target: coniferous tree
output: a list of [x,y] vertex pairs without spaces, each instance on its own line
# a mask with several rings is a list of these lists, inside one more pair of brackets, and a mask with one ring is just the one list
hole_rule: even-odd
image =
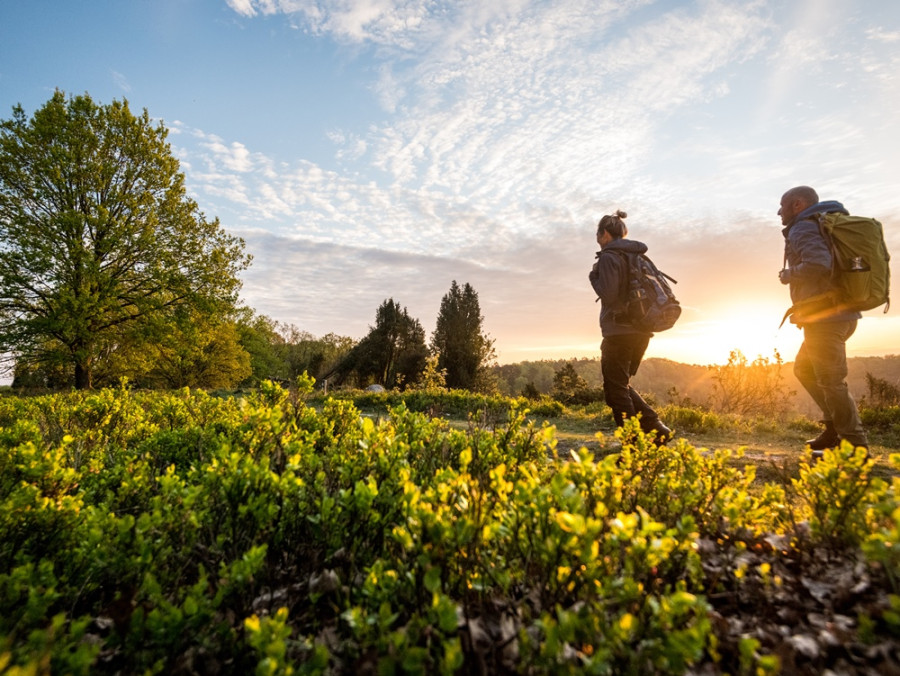
[[424,369],[427,350],[425,343],[425,332],[418,320],[409,316],[408,311],[392,299],[388,299],[377,309],[375,325],[363,342],[363,363],[367,366],[361,369],[361,375],[368,376],[389,389],[403,383],[415,383]]
[[435,330],[432,336],[431,347],[433,353],[439,354],[439,368],[446,370],[447,387],[474,390],[487,389],[487,368],[495,357],[493,342],[483,331],[483,322],[477,292],[466,282],[462,287],[453,279],[450,290],[442,299]]
[[425,333],[419,321],[409,315],[407,310],[392,299],[388,299],[377,309],[375,326],[370,328],[369,332],[351,351],[343,361],[325,375],[330,380],[333,376],[339,384],[354,376],[358,385],[380,384],[389,389],[404,385],[413,385],[419,380],[424,370],[428,353],[425,341]]
[[585,378],[580,375],[572,362],[568,362],[554,374],[552,395],[556,400],[568,405],[586,404],[604,400],[602,388],[591,388]]
[[579,392],[588,388],[588,385],[584,378],[579,375],[571,362],[567,362],[554,376],[553,389],[552,395],[563,402],[571,399]]

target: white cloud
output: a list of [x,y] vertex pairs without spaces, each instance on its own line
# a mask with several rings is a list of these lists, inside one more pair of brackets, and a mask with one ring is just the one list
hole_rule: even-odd
[[867,38],[874,41],[885,43],[893,43],[900,42],[900,31],[896,30],[892,31],[886,31],[881,28],[874,28],[866,30],[866,34]]
[[221,165],[224,169],[241,173],[245,173],[253,170],[253,163],[251,159],[250,153],[244,145],[238,142],[234,142],[229,145],[224,144],[221,139],[215,137],[211,137],[204,145],[212,154],[210,157],[210,163],[214,165]]
[[226,0],[228,6],[238,13],[244,16],[251,17],[256,15],[256,12],[253,0]]
[[421,0],[227,0],[229,7],[243,16],[252,17],[259,13],[266,15],[281,13],[296,18],[301,16],[306,28],[314,33],[329,33],[341,40],[353,42],[370,42],[407,48],[414,44],[410,36],[416,33],[429,16],[428,11],[432,3]]
[[126,76],[116,71],[112,71],[112,76],[115,83],[117,87],[126,93],[131,91],[131,86]]
[[[744,66],[765,54],[770,65],[768,113],[734,109],[734,130],[742,115],[758,134],[747,140],[720,132],[715,139],[700,124],[697,137],[682,134],[678,139],[698,168],[701,159],[727,164],[734,173],[751,168],[761,176],[774,174],[769,153],[776,147],[763,136],[773,128],[771,116],[783,114],[793,82],[808,76],[803,69],[821,67],[822,58],[835,59],[825,49],[828,23],[815,3],[801,4],[787,25],[795,26],[772,51],[771,39],[779,34],[766,2],[733,3],[710,0],[646,14],[647,19],[632,21],[648,2],[567,2],[557,6],[519,1],[504,3],[451,3],[429,6],[412,2],[257,2],[259,12],[306,15],[311,29],[387,44],[387,34],[402,32],[404,51],[378,51],[375,87],[392,118],[369,131],[333,129],[329,135],[337,144],[336,158],[363,168],[358,178],[336,180],[366,181],[373,169],[391,175],[394,185],[376,188],[386,196],[398,189],[416,204],[446,202],[443,208],[432,206],[424,214],[458,215],[460,201],[479,218],[459,218],[458,223],[490,223],[502,240],[502,221],[511,220],[507,230],[548,231],[555,225],[520,218],[529,205],[560,204],[581,214],[595,196],[604,195],[616,201],[653,200],[681,189],[677,172],[666,185],[645,173],[670,148],[660,147],[660,132],[667,119],[707,108],[710,103],[744,94],[750,79],[760,77]],[[844,127],[840,135],[827,140],[836,148],[864,129],[841,120],[812,120],[809,144],[826,137],[826,127]],[[231,162],[247,170],[248,158],[233,151]],[[413,23],[394,20],[409,15],[418,17]],[[363,211],[359,205],[344,204],[341,209]],[[702,156],[699,150],[705,145],[716,151]],[[416,208],[402,222],[421,216]],[[718,171],[704,180],[724,180]],[[378,34],[375,25],[391,26]],[[265,179],[285,183],[275,175]]]

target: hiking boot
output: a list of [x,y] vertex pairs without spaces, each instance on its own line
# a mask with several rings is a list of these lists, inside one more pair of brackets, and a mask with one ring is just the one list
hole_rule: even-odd
[[833,448],[839,446],[841,440],[835,429],[832,421],[823,421],[825,425],[825,429],[815,438],[806,441],[805,444],[809,446],[813,451],[821,451],[827,448]]
[[646,435],[654,434],[653,443],[658,446],[662,446],[672,439],[673,431],[660,420],[658,420],[645,430]]

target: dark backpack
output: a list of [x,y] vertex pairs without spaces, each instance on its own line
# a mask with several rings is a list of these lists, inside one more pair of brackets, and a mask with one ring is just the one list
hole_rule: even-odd
[[680,303],[675,297],[668,282],[677,283],[677,281],[657,268],[650,258],[643,254],[629,253],[614,249],[613,251],[623,257],[627,271],[625,311],[617,318],[624,323],[628,323],[638,330],[654,333],[670,329],[675,324],[681,313]]

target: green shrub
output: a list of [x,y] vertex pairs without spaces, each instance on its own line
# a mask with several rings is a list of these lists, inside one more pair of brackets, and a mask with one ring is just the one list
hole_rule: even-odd
[[681,433],[700,433],[709,432],[721,429],[727,424],[721,415],[693,406],[689,407],[669,404],[661,408],[659,412],[661,417],[669,427]]
[[[873,499],[878,499],[869,493],[874,481],[871,471],[873,464],[865,448],[856,448],[844,440],[839,448],[825,450],[822,459],[816,462],[811,459],[810,451],[806,451],[800,464],[799,478],[792,480],[793,488],[805,508],[803,515],[808,516],[812,536],[815,541],[844,545],[858,546],[868,530],[867,518]],[[882,481],[878,480],[874,489],[880,494]]]
[[755,533],[778,529],[787,518],[784,492],[776,486],[768,486],[761,491],[751,489],[756,477],[754,466],[748,465],[742,471],[731,466],[730,461],[743,455],[742,451],[734,452],[724,449],[713,452],[700,452],[682,438],[660,448],[642,432],[637,420],[628,420],[623,428],[615,433],[624,443],[617,463],[624,475],[623,482],[622,509],[627,512],[643,508],[654,518],[671,527],[679,526],[686,518],[701,535],[715,536],[723,532],[749,531]]
[[[900,532],[900,476],[893,476],[890,485],[885,485],[874,497],[871,513],[867,515],[869,522],[868,526],[870,531],[862,543],[862,550],[869,560],[881,566],[885,572],[894,594],[900,595]],[[900,454],[891,454],[890,463],[894,470],[900,472]],[[896,625],[900,630],[900,614]]]
[[900,406],[887,406],[875,408],[862,405],[860,409],[860,417],[864,425],[871,435],[884,445],[893,448],[900,448]]

